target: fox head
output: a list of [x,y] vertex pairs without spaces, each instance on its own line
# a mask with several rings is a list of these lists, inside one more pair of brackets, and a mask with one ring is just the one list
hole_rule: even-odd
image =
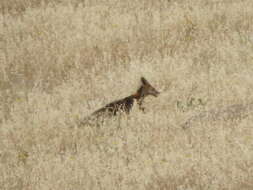
[[137,93],[140,94],[141,97],[144,97],[150,95],[157,97],[157,96],[161,93],[157,91],[144,77],[141,77],[141,82],[142,84]]

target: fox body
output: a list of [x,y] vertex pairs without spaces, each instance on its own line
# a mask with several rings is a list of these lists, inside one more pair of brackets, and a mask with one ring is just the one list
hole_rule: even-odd
[[142,83],[140,87],[135,94],[129,96],[119,100],[114,101],[108,104],[91,114],[94,115],[100,115],[104,113],[108,114],[109,115],[115,115],[119,112],[124,112],[128,114],[133,106],[135,100],[136,100],[141,110],[144,111],[144,109],[142,106],[143,101],[146,96],[151,95],[157,97],[159,94],[159,92],[143,77],[141,77],[141,83]]

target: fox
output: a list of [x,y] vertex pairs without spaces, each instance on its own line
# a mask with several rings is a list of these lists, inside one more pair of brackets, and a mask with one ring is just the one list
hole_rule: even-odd
[[150,95],[157,97],[161,93],[153,87],[144,77],[141,77],[141,85],[138,89],[137,92],[131,95],[119,100],[114,101],[97,110],[90,115],[99,115],[105,113],[110,115],[113,116],[117,115],[119,112],[123,112],[127,114],[129,114],[134,104],[135,99],[136,100],[140,110],[144,111],[146,109],[142,106],[143,104],[144,98],[145,98]]
[[[107,116],[112,117],[110,116],[115,116],[120,113],[125,113],[129,115],[130,112],[133,106],[135,101],[136,101],[140,110],[144,112],[145,108],[143,106],[143,102],[146,97],[150,95],[156,97],[161,93],[153,87],[144,77],[140,77],[141,85],[135,93],[131,95],[121,99],[114,101],[95,111],[89,116],[85,119],[85,122],[86,121],[92,118],[97,118],[103,116]],[[81,123],[84,124],[84,119]]]

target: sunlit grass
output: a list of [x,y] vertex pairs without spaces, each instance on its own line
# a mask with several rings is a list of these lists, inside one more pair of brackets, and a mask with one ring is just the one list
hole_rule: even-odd
[[[191,0],[151,1],[83,1],[54,1],[50,2],[37,0],[15,1],[1,1],[0,30],[0,169],[0,185],[1,189],[133,189],[233,189],[253,189],[253,147],[251,139],[253,135],[252,121],[253,53],[253,2],[249,0],[233,1]],[[136,91],[140,83],[140,76],[146,77],[161,93],[159,97],[145,100],[146,113],[142,113],[136,105],[128,116],[124,115],[106,120],[103,124],[92,126],[87,125],[77,126],[80,121],[95,110],[112,101],[128,96]],[[181,125],[190,120],[188,127],[183,129]],[[235,110],[232,105],[240,105]]]

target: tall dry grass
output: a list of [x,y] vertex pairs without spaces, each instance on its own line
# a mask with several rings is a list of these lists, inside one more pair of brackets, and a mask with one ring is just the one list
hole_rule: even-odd
[[[159,189],[197,190],[210,189],[249,190],[253,188],[253,134],[251,110],[252,97],[253,76],[253,1],[249,0],[194,0],[166,0],[100,1],[82,0],[64,1],[50,1],[28,0],[24,1],[2,0],[0,4],[0,96],[0,186],[2,190],[83,189]],[[100,128],[88,126],[77,127],[75,123],[96,109],[113,100],[129,95],[137,89],[140,76],[145,76],[161,93],[158,99],[150,98],[145,102],[147,113],[143,114],[136,106],[128,117],[122,116],[107,120]],[[232,118],[226,117],[226,111],[234,104],[242,106],[241,111],[235,112],[244,116]],[[207,116],[202,117],[203,113],[212,114],[211,110],[218,110],[215,114],[220,113],[218,121]],[[181,125],[192,117],[201,119],[190,120],[190,127],[182,130]]]

